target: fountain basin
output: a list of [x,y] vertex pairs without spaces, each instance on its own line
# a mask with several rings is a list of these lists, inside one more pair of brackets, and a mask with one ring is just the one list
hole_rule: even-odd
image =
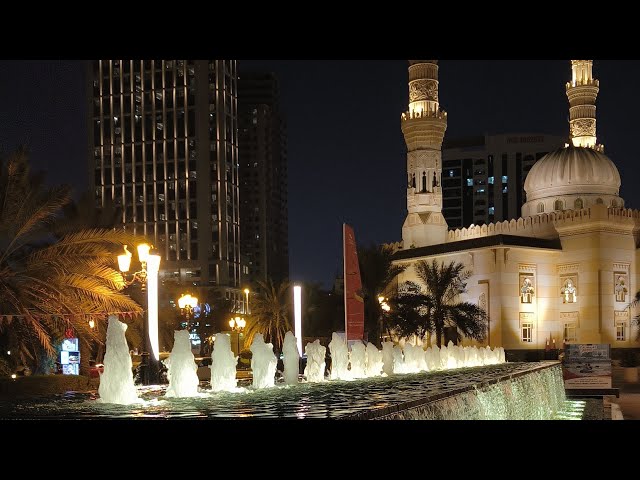
[[[560,364],[556,362],[511,363],[446,371],[395,375],[350,381],[339,380],[313,384],[307,383],[291,386],[279,385],[257,391],[247,387],[243,393],[201,391],[206,396],[189,398],[164,398],[163,388],[137,390],[145,404],[127,405],[102,404],[96,401],[96,392],[74,393],[30,400],[12,401],[4,399],[0,402],[0,419],[21,418],[95,419],[118,418],[235,418],[364,419],[429,418],[486,418],[473,416],[471,412],[481,412],[473,401],[474,396],[497,407],[488,418],[531,418],[524,416],[500,416],[500,412],[518,412],[518,408],[509,405],[511,400],[525,398],[536,405],[543,401],[556,406],[565,403]],[[458,417],[453,414],[455,406],[472,409],[458,411]],[[555,413],[546,407],[548,418],[554,417]],[[528,389],[523,385],[531,380],[534,386]],[[554,390],[553,402],[549,403],[549,394]],[[540,390],[545,381],[547,386]]]

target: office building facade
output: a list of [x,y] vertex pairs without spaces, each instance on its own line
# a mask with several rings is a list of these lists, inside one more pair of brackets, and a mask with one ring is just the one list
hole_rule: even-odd
[[276,284],[289,277],[288,227],[286,126],[280,106],[279,82],[273,73],[240,72],[238,83],[239,161],[240,184],[241,250],[248,272],[248,281],[254,290],[257,282],[272,279]]
[[445,140],[442,151],[442,187],[443,205],[442,212],[450,228],[468,227],[472,224],[480,225],[519,217],[522,205],[526,202],[524,182],[529,171],[536,162],[548,153],[564,146],[566,141],[563,137],[531,133],[515,133],[511,134],[489,135]]
[[227,297],[242,302],[241,283],[237,114],[237,83],[236,60],[95,60],[88,63],[89,161],[97,208],[113,205],[117,218],[116,223],[146,237],[159,250],[162,257],[160,280],[183,284],[213,287],[224,292]]

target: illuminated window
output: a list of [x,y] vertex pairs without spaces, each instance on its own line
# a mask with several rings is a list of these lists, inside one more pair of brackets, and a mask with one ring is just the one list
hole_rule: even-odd
[[507,184],[508,182],[508,176],[504,175],[502,177],[502,184]]
[[489,215],[494,215],[495,213],[495,207],[489,207],[488,210]]
[[473,186],[473,179],[469,178],[467,178],[467,186]]
[[574,322],[566,322],[568,323],[564,323],[564,338],[565,342],[576,342],[577,340],[577,332],[576,323]]
[[531,322],[523,322],[521,325],[521,341],[524,343],[533,343],[533,323]]
[[488,184],[494,184],[494,176],[490,176],[489,178],[488,176]]
[[502,191],[503,195],[504,194],[508,192],[508,188],[509,187],[505,186]]
[[449,170],[449,177],[453,177],[454,176],[454,172],[453,170]]
[[626,323],[624,322],[617,322],[616,325],[616,340],[619,341],[626,341]]

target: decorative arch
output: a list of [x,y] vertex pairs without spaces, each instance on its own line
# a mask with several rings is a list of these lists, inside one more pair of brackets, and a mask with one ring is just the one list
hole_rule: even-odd
[[544,213],[544,203],[539,203],[537,206],[537,213]]
[[602,198],[598,198],[597,197],[596,204],[602,204],[604,203]]
[[564,210],[564,202],[561,200],[556,200],[554,204],[554,210]]
[[618,204],[616,200],[615,199],[611,201],[611,205],[613,208],[617,208],[618,206]]
[[579,198],[574,201],[574,209],[578,210],[584,208],[583,200],[580,198]]

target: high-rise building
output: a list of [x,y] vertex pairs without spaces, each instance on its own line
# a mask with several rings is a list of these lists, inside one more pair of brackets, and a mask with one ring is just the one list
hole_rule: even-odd
[[548,153],[564,146],[566,142],[563,137],[532,133],[513,133],[449,139],[444,141],[442,152],[442,187],[443,205],[442,212],[450,228],[468,227],[472,224],[479,225],[517,218],[525,201],[524,182],[529,171],[538,160]]
[[273,73],[241,73],[238,82],[238,106],[240,182],[241,251],[248,270],[249,281],[253,284],[259,280],[271,279],[276,283],[288,278],[289,272],[288,243],[287,168],[287,159],[285,122],[279,104],[279,82]]
[[112,201],[119,223],[138,234],[145,235],[159,250],[162,258],[160,278],[165,281],[216,287],[228,297],[242,303],[241,280],[238,162],[237,151],[237,83],[236,60],[96,60],[88,63],[89,160],[97,207],[102,208]]

